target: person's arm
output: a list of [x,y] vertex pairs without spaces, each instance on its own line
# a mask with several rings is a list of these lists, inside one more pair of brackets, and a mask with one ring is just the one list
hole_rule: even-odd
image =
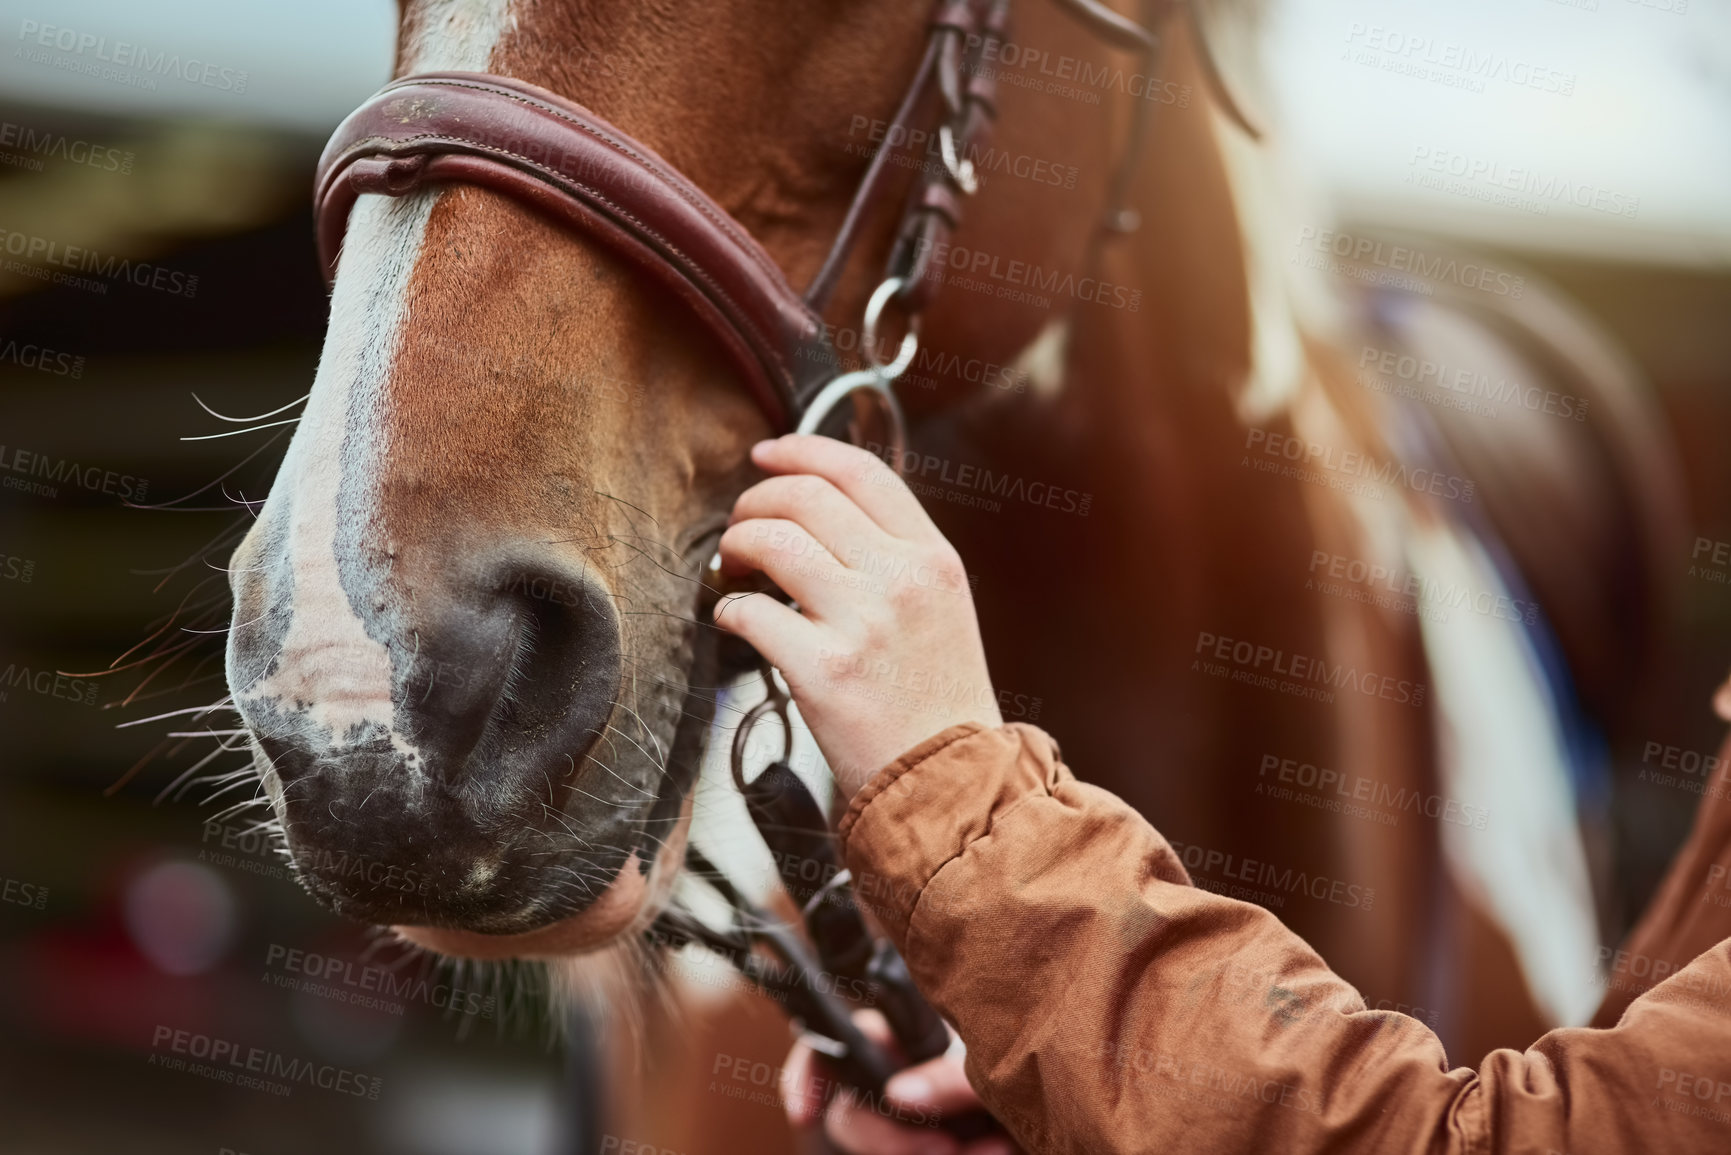
[[[880,918],[928,995],[963,1036],[972,1085],[1025,1146],[1036,1152],[1474,1152],[1715,1152],[1731,1149],[1731,943],[1721,942],[1629,1008],[1615,1030],[1556,1030],[1525,1052],[1496,1051],[1476,1071],[1448,1068],[1440,1043],[1417,1019],[1369,1010],[1308,946],[1264,909],[1194,888],[1165,840],[1122,800],[1072,778],[1048,736],[1030,726],[1000,726],[961,564],[903,484],[869,454],[820,438],[787,437],[754,448],[754,460],[775,476],[744,494],[720,548],[727,571],[761,569],[798,600],[798,611],[760,596],[723,600],[716,621],[742,635],[782,671],[851,805],[841,830],[860,901]],[[896,690],[916,678],[929,692],[912,696]]]
[[1554,1030],[1525,1052],[1495,1051],[1477,1070],[1448,1068],[1439,1040],[1417,1019],[1371,1010],[1306,944],[1264,909],[1195,888],[1165,840],[1122,800],[1072,778],[1047,735],[1031,727],[962,725],[925,741],[879,774],[858,794],[842,826],[846,855],[863,895],[902,950],[917,981],[967,1041],[967,1073],[983,1100],[1029,1150],[1043,1152],[1546,1152],[1731,1150],[1731,996],[1705,1014],[1691,988],[1731,992],[1731,943],[1721,943],[1630,1008],[1617,1030]]

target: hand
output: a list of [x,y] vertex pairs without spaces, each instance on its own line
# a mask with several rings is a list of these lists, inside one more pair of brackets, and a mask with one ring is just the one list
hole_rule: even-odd
[[[964,1072],[962,1048],[954,1046],[941,1056],[898,1073],[887,1085],[883,1103],[875,1110],[863,1105],[851,1090],[828,1096],[834,1084],[824,1071],[823,1060],[802,1042],[796,1043],[782,1070],[782,1094],[790,1122],[797,1130],[810,1127],[821,1118],[829,1140],[847,1155],[1011,1155],[1018,1150],[1009,1138],[999,1133],[964,1143],[928,1124],[982,1107]],[[889,1042],[890,1032],[880,1013],[868,1010],[855,1013],[854,1021],[867,1036],[880,1043]]]
[[965,572],[958,556],[899,477],[882,460],[859,448],[818,436],[789,435],[753,446],[753,462],[772,476],[741,495],[720,545],[723,572],[731,577],[759,570],[797,602],[797,610],[759,593],[727,596],[716,605],[715,622],[751,643],[783,676],[843,792],[850,797],[876,771],[926,738],[956,723],[975,721],[994,727],[1001,723]]

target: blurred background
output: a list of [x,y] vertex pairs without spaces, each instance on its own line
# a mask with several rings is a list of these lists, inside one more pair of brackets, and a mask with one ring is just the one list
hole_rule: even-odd
[[[0,541],[0,1152],[348,1152],[545,1154],[579,1150],[580,1108],[532,981],[421,970],[315,907],[242,820],[212,820],[226,800],[165,788],[212,743],[143,766],[165,729],[116,723],[198,706],[223,694],[212,647],[192,648],[141,687],[139,675],[90,678],[152,634],[185,597],[226,606],[226,585],[204,560],[236,523],[231,499],[263,499],[288,429],[225,439],[216,417],[264,414],[301,398],[311,383],[326,314],[307,205],[314,160],[336,121],[389,77],[397,10],[389,0],[0,0]],[[1690,492],[1690,549],[1675,559],[1675,653],[1639,727],[1614,750],[1614,873],[1627,911],[1638,912],[1687,830],[1697,795],[1640,778],[1650,744],[1696,753],[1716,750],[1721,728],[1706,706],[1731,659],[1731,466],[1722,444],[1731,424],[1731,4],[1721,0],[1285,0],[1271,6],[1259,99],[1277,128],[1296,196],[1327,205],[1334,227],[1355,237],[1465,246],[1564,294],[1634,360],[1668,416]],[[227,1042],[347,1073],[361,1093],[298,1087],[287,1097],[158,1063]],[[1402,68],[1400,36],[1506,51],[1569,79],[1569,99],[1535,99],[1531,89]],[[1425,181],[1452,161],[1566,174],[1606,193],[1596,205],[1531,206],[1488,198],[1474,181]],[[32,45],[39,24],[176,51],[215,65],[195,83]],[[132,276],[64,276],[46,247],[57,243],[131,261]]]

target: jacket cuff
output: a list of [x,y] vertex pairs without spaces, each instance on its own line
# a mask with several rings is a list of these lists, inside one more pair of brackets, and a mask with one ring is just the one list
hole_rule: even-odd
[[908,924],[930,878],[975,840],[989,834],[995,819],[1029,796],[1050,794],[1057,783],[1071,777],[1061,765],[1056,743],[1039,728],[1018,722],[992,729],[975,722],[953,726],[921,743],[878,772],[855,797],[838,827],[844,860],[852,873],[855,902],[879,921],[899,945],[905,943]]

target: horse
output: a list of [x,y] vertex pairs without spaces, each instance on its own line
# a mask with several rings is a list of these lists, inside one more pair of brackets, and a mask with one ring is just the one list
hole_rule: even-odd
[[[1376,1005],[1418,1013],[1464,1058],[1592,1010],[1582,985],[1600,938],[1561,721],[1522,738],[1520,718],[1565,714],[1574,683],[1547,679],[1545,639],[1617,640],[1591,657],[1605,701],[1648,637],[1646,611],[1601,635],[1593,575],[1525,584],[1546,566],[1506,542],[1528,469],[1477,426],[1437,430],[1354,377],[1348,335],[1369,325],[1286,275],[1287,242],[1265,206],[1274,185],[1225,102],[1201,4],[1117,5],[1165,32],[1157,58],[1101,37],[1068,0],[1023,0],[1010,33],[970,73],[996,81],[996,135],[962,159],[935,137],[902,152],[903,178],[966,158],[979,184],[960,229],[921,253],[938,284],[901,389],[912,440],[873,443],[908,476],[967,561],[1004,714],[1050,727],[1080,776],[1120,793],[1172,838],[1198,883],[1271,905]],[[634,262],[522,198],[461,179],[393,189],[389,172],[347,211],[319,370],[270,494],[231,561],[227,677],[267,807],[304,887],[323,905],[444,957],[544,959],[566,988],[620,991],[650,971],[641,934],[680,891],[688,841],[727,812],[699,783],[705,740],[729,721],[721,639],[700,613],[706,569],[734,498],[754,480],[746,450],[778,427],[722,343]],[[402,6],[396,73],[494,73],[564,96],[645,143],[740,225],[793,286],[816,281],[873,159],[897,147],[898,102],[927,42],[931,5],[721,0],[703,5],[410,0]],[[830,345],[876,364],[876,334],[861,333],[898,221],[867,219],[822,311]],[[1588,461],[1627,460],[1618,522],[1582,501],[1565,527],[1612,549],[1639,509],[1667,510],[1652,439],[1594,425]],[[1364,589],[1359,571],[1423,592],[1443,582],[1512,609],[1438,621],[1425,598]],[[1378,340],[1446,362],[1461,338],[1409,309]],[[1582,372],[1576,390],[1642,414],[1627,375]],[[734,1053],[777,1045],[762,1008],[702,1011],[756,1023]],[[1625,584],[1651,601],[1646,537]],[[718,1142],[694,1108],[684,1151]],[[333,874],[320,863],[358,859],[382,870]],[[1552,482],[1580,475],[1573,460],[1550,464]]]

